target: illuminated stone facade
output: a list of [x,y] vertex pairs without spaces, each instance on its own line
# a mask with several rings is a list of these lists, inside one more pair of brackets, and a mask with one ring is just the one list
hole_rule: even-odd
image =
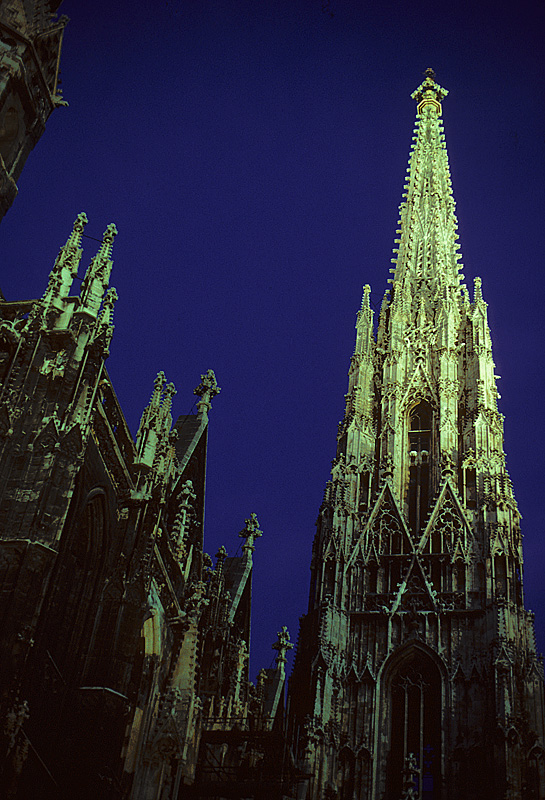
[[[196,413],[179,417],[173,427],[172,404],[176,389],[159,373],[134,442],[105,366],[111,344],[116,290],[109,286],[116,227],[110,224],[77,292],[72,293],[82,256],[87,218],[81,213],[54,263],[42,297],[0,302],[0,797],[10,800],[161,800],[205,796],[252,796],[258,791],[280,800],[289,784],[289,769],[279,768],[285,754],[283,725],[286,652],[292,647],[285,628],[278,634],[276,666],[260,672],[255,686],[250,683],[248,666],[253,555],[260,532],[256,514],[250,515],[240,533],[243,553],[230,559],[222,546],[214,563],[204,551],[204,516],[208,415],[219,388],[211,369],[200,378]],[[51,23],[50,15],[60,3],[10,0],[0,6],[0,217],[17,194],[15,182],[52,109],[61,102],[56,89],[63,20]]]
[[367,285],[356,323],[356,344],[350,367],[345,416],[339,427],[337,453],[319,514],[312,558],[309,610],[302,622],[295,668],[290,682],[291,710],[300,765],[307,774],[306,800],[396,800],[409,797],[425,800],[513,800],[545,798],[543,670],[535,649],[532,614],[524,609],[520,517],[505,464],[502,416],[499,412],[490,334],[480,278],[476,278],[472,301],[460,275],[457,228],[440,106],[445,94],[430,69],[415,93],[417,116],[394,253],[391,286],[384,297],[375,338]]
[[0,773],[0,795],[19,800],[121,798],[147,800],[193,796],[214,796],[237,787],[251,797],[258,777],[272,797],[280,797],[285,779],[276,767],[281,758],[285,653],[292,647],[285,629],[278,634],[276,667],[261,671],[256,687],[249,682],[248,666],[253,552],[261,531],[253,513],[240,533],[243,554],[230,559],[222,546],[215,565],[202,549],[208,421],[212,398],[220,392],[211,369],[196,387],[197,413],[180,417],[172,427],[171,405],[175,390],[159,372],[134,443],[104,365],[112,337],[115,288],[108,288],[116,228],[110,225],[76,295],[70,293],[81,257],[86,216],[80,213],[65,245],[60,249],[43,296],[36,300],[0,303]]

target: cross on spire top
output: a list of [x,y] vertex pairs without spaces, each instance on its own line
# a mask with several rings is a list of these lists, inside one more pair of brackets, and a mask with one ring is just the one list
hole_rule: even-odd
[[245,520],[245,528],[239,533],[239,537],[244,538],[246,541],[242,547],[243,551],[250,554],[254,552],[255,548],[254,543],[256,539],[262,536],[262,532],[259,528],[259,524],[256,513],[252,513],[250,517]]
[[272,645],[272,649],[278,650],[278,655],[276,659],[276,665],[283,664],[287,661],[286,656],[287,651],[292,649],[294,646],[290,639],[289,633],[287,627],[284,625],[277,635],[278,637],[276,642]]
[[206,415],[211,407],[211,399],[218,394],[221,390],[217,384],[214,371],[210,369],[203,375],[201,375],[201,382],[194,390],[194,394],[200,397],[202,399],[196,404],[200,415]]

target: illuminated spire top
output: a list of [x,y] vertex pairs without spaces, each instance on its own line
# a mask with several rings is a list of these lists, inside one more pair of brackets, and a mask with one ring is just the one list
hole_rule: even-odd
[[424,80],[411,96],[417,101],[417,116],[409,162],[407,181],[404,188],[403,200],[400,207],[399,234],[394,251],[393,303],[403,309],[407,319],[419,325],[423,320],[433,322],[437,302],[453,294],[460,295],[460,283],[457,222],[441,113],[441,101],[448,92],[436,83],[433,70],[428,69]]
[[448,91],[435,82],[435,72],[429,67],[425,72],[426,78],[415,91],[411,94],[411,98],[417,100],[418,104],[417,109],[418,114],[421,114],[424,107],[431,106],[435,108],[440,115],[441,113],[441,100],[448,95]]

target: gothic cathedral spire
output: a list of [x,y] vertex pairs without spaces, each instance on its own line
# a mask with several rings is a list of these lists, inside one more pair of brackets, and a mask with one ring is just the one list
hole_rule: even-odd
[[292,720],[298,741],[300,765],[307,776],[306,800],[336,797],[340,800],[400,800],[408,795],[423,800],[515,800],[545,797],[543,672],[535,647],[532,616],[523,603],[520,517],[506,468],[503,447],[503,418],[499,412],[486,307],[478,277],[472,303],[459,270],[457,223],[441,116],[446,91],[437,84],[432,70],[427,70],[425,79],[412,96],[417,102],[417,119],[397,234],[392,285],[384,297],[375,341],[368,285],[357,317],[355,350],[350,365],[345,417],[339,427],[337,454],[319,515],[313,549],[309,610],[302,622],[294,673],[290,683]]

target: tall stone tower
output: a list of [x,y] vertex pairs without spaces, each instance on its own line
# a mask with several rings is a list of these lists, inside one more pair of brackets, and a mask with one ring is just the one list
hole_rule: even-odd
[[57,106],[66,104],[59,92],[59,65],[63,33],[68,18],[64,16],[57,19],[54,15],[63,0],[3,0],[0,4],[0,219],[4,216],[17,194],[17,181],[29,154],[43,133],[48,117]]
[[440,106],[447,92],[438,85],[430,69],[413,96],[417,104],[417,118],[397,236],[391,289],[385,293],[375,338],[367,285],[356,323],[356,344],[350,367],[345,416],[339,427],[337,453],[319,514],[312,558],[309,610],[302,622],[290,696],[293,731],[307,787],[301,798],[349,800],[513,800],[545,798],[543,670],[535,648],[532,614],[524,609],[520,519],[503,453],[503,418],[499,412],[490,334],[480,278],[476,278],[472,303],[459,271],[458,234]]

